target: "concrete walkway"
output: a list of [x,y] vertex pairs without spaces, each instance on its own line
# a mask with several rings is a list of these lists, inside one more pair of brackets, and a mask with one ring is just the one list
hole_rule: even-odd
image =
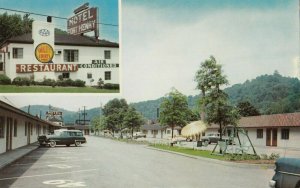
[[35,143],[30,145],[21,147],[13,150],[11,151],[6,152],[2,154],[0,154],[0,169],[1,169],[17,160],[22,157],[34,150],[38,148],[39,147],[38,144]]

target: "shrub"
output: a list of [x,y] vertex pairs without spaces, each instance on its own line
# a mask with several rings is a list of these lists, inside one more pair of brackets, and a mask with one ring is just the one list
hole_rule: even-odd
[[58,78],[61,82],[63,80],[63,76],[61,75],[59,75]]
[[0,84],[5,85],[10,85],[11,83],[11,79],[5,75],[0,75]]
[[15,79],[14,77],[12,84],[19,86],[21,86],[25,85],[29,86],[31,82],[29,78],[25,77],[16,77]]
[[103,88],[106,89],[119,89],[119,84],[105,83],[107,84],[104,84]]
[[76,79],[74,82],[74,86],[79,87],[85,87],[85,81],[79,80],[81,79]]
[[269,155],[269,160],[277,160],[280,156],[280,155],[275,153],[271,153],[270,157]]
[[43,80],[42,85],[49,86],[51,86],[56,83],[55,80],[51,79],[44,79],[44,82]]

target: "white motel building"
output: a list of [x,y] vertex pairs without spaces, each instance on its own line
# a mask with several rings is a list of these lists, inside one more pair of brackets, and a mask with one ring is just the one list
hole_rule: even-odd
[[40,135],[44,135],[54,131],[54,129],[59,129],[60,126],[50,122],[43,120],[38,117],[34,116],[23,111],[0,100],[0,154],[24,146],[37,142],[37,137]]
[[[69,78],[73,80],[79,79],[85,81],[86,86],[92,86],[97,85],[97,83],[100,78],[106,83],[119,84],[119,45],[120,44],[103,40],[98,40],[88,36],[64,34],[56,34],[54,31],[54,24],[50,22],[46,22],[34,21],[32,27],[32,33],[29,33],[10,38],[0,45],[0,74],[4,74],[12,80],[17,77],[27,77],[35,80],[36,81],[42,81],[45,79],[52,79],[57,80],[61,76],[65,79]],[[50,61],[43,62],[43,59],[50,59]],[[45,47],[42,45],[48,45]]]

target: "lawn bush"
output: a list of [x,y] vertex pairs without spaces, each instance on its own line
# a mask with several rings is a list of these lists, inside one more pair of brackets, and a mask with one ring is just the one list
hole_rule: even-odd
[[73,84],[74,86],[79,87],[85,87],[85,81],[79,80],[81,79],[76,79]]
[[10,85],[11,83],[11,79],[5,75],[0,75],[0,84],[5,85]]
[[107,84],[104,84],[103,88],[106,89],[119,89],[119,84],[105,83]]
[[29,78],[25,77],[16,77],[15,79],[14,77],[12,84],[19,86],[26,86],[24,85],[29,86],[30,86],[31,81],[30,80]]

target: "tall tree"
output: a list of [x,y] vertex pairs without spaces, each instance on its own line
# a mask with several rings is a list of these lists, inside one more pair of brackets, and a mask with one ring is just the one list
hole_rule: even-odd
[[[218,64],[215,58],[211,55],[210,59],[201,64],[200,69],[196,74],[196,80],[198,83],[198,88],[200,88],[202,92],[202,110],[206,109],[206,120],[209,124],[214,123],[219,125],[220,135],[220,140],[222,140],[222,127],[231,124],[236,125],[239,115],[237,111],[234,107],[230,106],[228,102],[228,95],[220,88],[224,85],[229,83],[225,75],[222,74],[222,66]],[[220,148],[220,154],[222,151]],[[207,76],[207,78],[204,77]]]
[[167,125],[171,127],[172,131],[172,137],[173,139],[174,131],[174,127],[177,126],[183,126],[188,122],[191,117],[192,112],[191,111],[188,107],[187,98],[182,94],[175,89],[172,89],[172,90],[163,100],[160,106],[160,110],[159,121],[162,125]]
[[105,129],[106,129],[106,120],[104,116],[100,117],[101,116],[97,116],[93,118],[91,122],[92,128],[95,132],[95,133],[99,134],[99,131]]
[[123,122],[123,127],[125,127],[131,130],[132,137],[133,139],[133,132],[134,130],[139,128],[144,122],[142,115],[137,112],[134,107],[129,107],[127,111],[125,112]]
[[0,43],[1,43],[10,38],[16,36],[31,32],[33,19],[29,18],[29,16],[30,15],[26,14],[22,17],[21,16],[16,14],[10,15],[6,14],[8,13],[2,13],[4,14],[0,14]]
[[244,117],[251,116],[256,116],[260,115],[260,112],[248,101],[243,101],[239,102],[237,106],[239,114]]
[[221,74],[221,65],[218,65],[216,60],[214,56],[210,56],[210,58],[205,60],[205,61],[200,64],[200,69],[196,72],[195,79],[196,83],[197,81],[197,89],[201,90],[201,97],[202,97],[200,101],[200,115],[202,120],[204,120],[205,114],[205,102],[204,100],[207,92],[208,92],[213,88],[211,87],[215,87],[218,85],[228,84],[226,77]]
[[114,133],[117,130],[121,131],[123,127],[122,126],[123,121],[124,117],[124,113],[128,110],[128,105],[125,99],[120,99],[114,98],[116,99],[111,100],[104,106],[103,111],[103,115],[105,116],[106,120],[106,127]]

